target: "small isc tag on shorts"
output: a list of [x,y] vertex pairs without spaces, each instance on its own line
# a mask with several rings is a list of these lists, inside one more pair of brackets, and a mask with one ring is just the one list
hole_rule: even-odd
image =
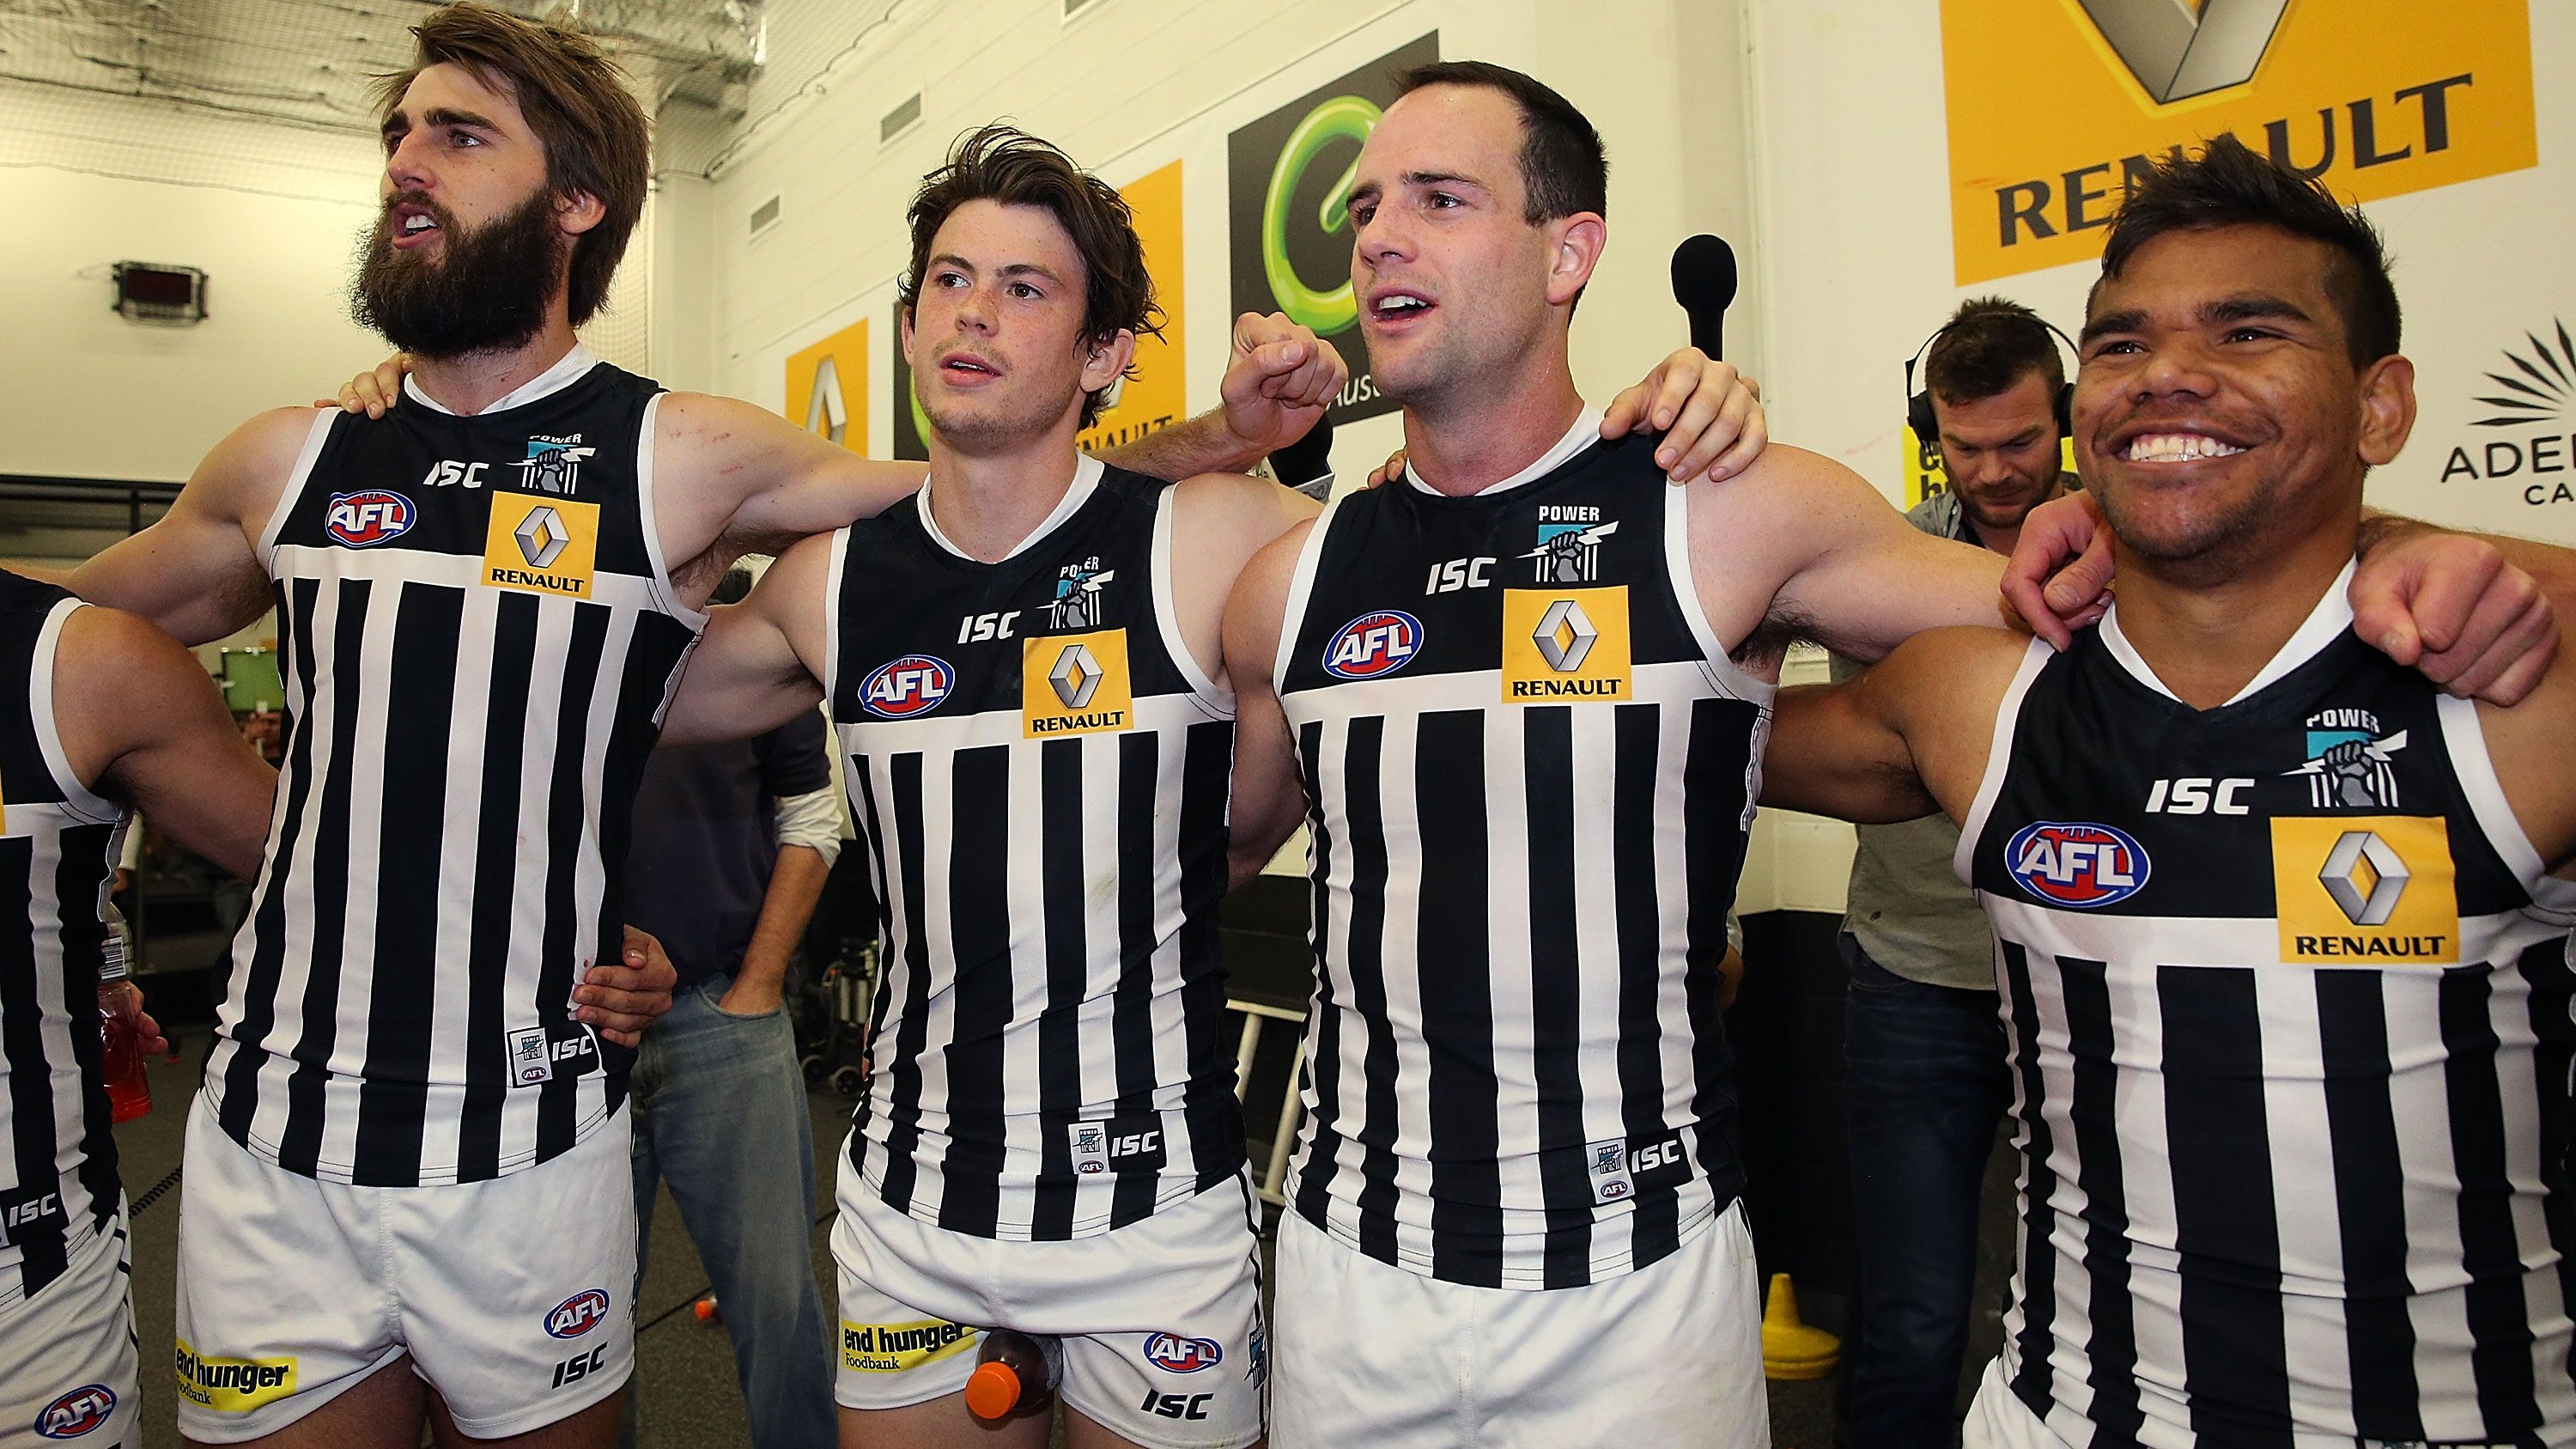
[[1635,1190],[1629,1164],[1628,1148],[1624,1138],[1587,1143],[1586,1147],[1587,1169],[1596,1205],[1631,1199]]
[[517,1086],[537,1085],[550,1081],[553,1074],[553,1065],[546,1032],[541,1025],[511,1030],[508,1034],[510,1080]]

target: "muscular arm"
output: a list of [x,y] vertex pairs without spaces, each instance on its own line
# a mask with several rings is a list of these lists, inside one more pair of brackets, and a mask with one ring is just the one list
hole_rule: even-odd
[[821,702],[822,637],[832,538],[829,534],[804,539],[783,553],[742,603],[713,608],[705,635],[694,649],[676,697],[664,720],[660,743],[678,745],[748,738],[777,728]]
[[99,607],[74,611],[63,627],[54,674],[55,716],[72,770],[82,783],[131,809],[145,812],[166,835],[246,881],[257,878],[274,798],[276,774],[241,738],[212,681],[191,654],[151,624],[132,615]]
[[101,552],[74,571],[68,585],[86,600],[143,616],[183,642],[196,645],[224,637],[256,621],[270,604],[268,575],[252,551],[252,540],[274,511],[316,421],[310,409],[279,409],[256,416],[222,440],[201,462],[163,519]]
[[1307,804],[1289,727],[1273,685],[1273,672],[1281,640],[1289,581],[1312,523],[1301,523],[1256,554],[1242,572],[1225,609],[1224,658],[1235,691],[1237,715],[1229,856],[1231,883],[1238,887],[1258,874],[1302,820]]
[[1771,738],[1764,755],[1762,803],[1870,824],[1903,821],[1938,811],[1957,821],[1967,813],[1986,767],[1997,709],[2029,645],[2024,637],[1996,628],[1943,628],[1920,633],[1903,643],[1873,668],[1841,684],[1785,688],[1777,698]]
[[1318,515],[1319,505],[1301,493],[1237,474],[1212,474],[1191,479],[1173,490],[1174,530],[1173,589],[1184,644],[1200,667],[1219,685],[1230,685],[1230,670],[1220,634],[1229,599],[1250,560],[1286,531]]

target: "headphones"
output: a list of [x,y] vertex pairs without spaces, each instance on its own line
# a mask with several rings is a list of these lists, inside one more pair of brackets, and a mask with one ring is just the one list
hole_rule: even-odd
[[[1958,322],[1955,317],[1925,339],[1905,365],[1905,385],[1907,396],[1906,419],[1921,444],[1938,448],[1938,426],[1929,385],[1919,392],[1914,389],[1914,371],[1930,348]],[[2074,385],[2070,380],[2057,390],[2052,402],[2052,415],[2062,438],[2071,435],[2071,401]],[[2034,314],[2027,319],[2052,335],[2080,360],[2080,351],[2073,340],[2059,328]]]

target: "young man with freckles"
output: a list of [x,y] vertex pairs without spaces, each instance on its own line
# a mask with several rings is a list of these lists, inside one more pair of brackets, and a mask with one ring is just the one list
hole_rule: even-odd
[[[1972,1447],[2576,1443],[2568,1163],[2576,985],[2565,942],[2576,913],[2576,785],[2564,766],[2576,714],[2576,665],[2548,654],[2512,708],[2458,699],[2375,651],[2344,590],[2363,536],[2363,476],[2399,455],[2415,419],[2413,367],[2400,352],[2398,303],[2376,232],[2317,186],[2222,137],[2135,187],[2113,223],[2083,332],[2073,438],[2122,580],[2109,615],[2059,648],[1988,629],[1921,634],[1856,682],[1782,695],[1763,799],[1865,821],[1943,812],[1962,826],[1956,864],[1993,924],[2022,1164],[2015,1302],[1965,1431]],[[2565,554],[2521,545],[2535,570],[2565,578]]]

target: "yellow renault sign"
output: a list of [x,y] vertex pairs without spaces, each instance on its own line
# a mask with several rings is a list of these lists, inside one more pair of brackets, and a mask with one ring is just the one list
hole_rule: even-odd
[[1962,285],[2094,257],[2130,178],[2166,153],[2223,132],[2322,179],[2340,195],[2364,202],[2530,167],[2537,161],[2528,0],[2331,0],[1942,0],[1942,26],[1955,274]]

